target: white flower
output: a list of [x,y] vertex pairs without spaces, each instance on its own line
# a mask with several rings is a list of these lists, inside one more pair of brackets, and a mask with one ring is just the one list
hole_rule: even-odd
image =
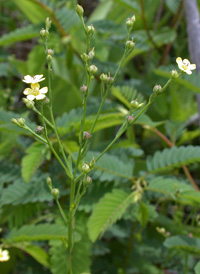
[[192,73],[191,69],[192,70],[196,69],[196,64],[190,64],[190,61],[187,59],[182,60],[181,56],[180,58],[179,56],[176,60],[177,63],[180,70],[188,74],[189,75],[193,74]]
[[44,76],[42,75],[36,75],[32,77],[30,75],[26,75],[22,81],[29,84],[32,83],[37,83],[42,81],[46,78],[41,78]]
[[6,250],[2,250],[0,247],[0,262],[8,261],[10,259],[9,252]]
[[31,88],[26,88],[23,93],[26,95],[27,95],[27,99],[31,101],[33,101],[34,99],[38,100],[41,100],[45,98],[47,96],[45,95],[48,91],[48,88],[46,87],[44,87],[40,89],[40,85],[37,83],[32,83],[31,86]]

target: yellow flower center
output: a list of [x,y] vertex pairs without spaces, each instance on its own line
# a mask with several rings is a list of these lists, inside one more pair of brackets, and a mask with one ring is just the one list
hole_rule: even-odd
[[39,90],[32,90],[32,94],[35,96],[39,95],[40,94]]

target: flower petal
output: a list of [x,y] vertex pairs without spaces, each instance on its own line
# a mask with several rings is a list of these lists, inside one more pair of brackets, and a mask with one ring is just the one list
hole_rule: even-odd
[[48,87],[44,87],[40,89],[40,93],[44,94],[48,92]]
[[181,57],[177,57],[176,60],[177,64],[181,64],[182,62],[182,58]]
[[40,94],[36,96],[36,100],[41,100],[45,98],[46,96],[44,94]]
[[24,79],[22,79],[23,82],[27,83],[31,83],[33,80],[33,78],[29,75],[24,76]]
[[37,90],[38,91],[40,87],[41,86],[37,83],[31,83],[31,87],[33,90]]
[[35,96],[31,94],[32,95],[28,95],[27,98],[28,100],[32,101],[37,97]]
[[191,70],[195,70],[196,68],[196,64],[190,64],[189,70],[190,69]]
[[39,75],[35,75],[33,78],[33,82],[31,83],[35,83],[43,81],[45,78],[41,78],[43,77],[43,74]]
[[185,72],[189,75],[193,74],[191,73],[193,72],[189,69],[185,70]]
[[33,90],[31,88],[27,88],[22,92],[26,95],[28,95],[32,94]]

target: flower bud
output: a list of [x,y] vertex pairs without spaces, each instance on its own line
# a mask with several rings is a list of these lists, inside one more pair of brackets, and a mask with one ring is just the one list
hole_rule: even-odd
[[85,173],[89,173],[90,172],[90,168],[88,164],[86,163],[85,162],[82,166],[82,171]]
[[100,75],[100,80],[103,82],[107,82],[108,75],[103,73]]
[[84,140],[87,140],[91,138],[92,136],[89,132],[85,131],[84,130],[83,135]]
[[47,52],[47,54],[52,55],[54,55],[54,51],[52,49],[48,49]]
[[130,115],[129,115],[127,119],[127,121],[129,125],[133,124],[134,120],[134,117]]
[[50,103],[50,99],[47,97],[44,98],[46,99],[42,102],[45,104],[49,104]]
[[178,72],[176,71],[178,70],[172,70],[171,73],[171,77],[174,79],[178,78],[179,76]]
[[80,89],[82,92],[83,93],[85,94],[87,91],[87,86],[85,85],[83,85]]
[[93,169],[95,165],[95,159],[94,156],[90,162],[90,168]]
[[51,192],[52,196],[56,199],[59,195],[59,189],[55,188],[53,188]]
[[47,29],[46,31],[43,27],[40,32],[41,37],[44,38],[48,37],[49,33]]
[[161,94],[162,93],[162,89],[161,85],[155,85],[153,89],[153,92],[156,94]]
[[80,18],[82,18],[83,17],[84,9],[82,8],[83,7],[77,4],[76,9],[76,11]]
[[134,109],[138,108],[139,104],[137,100],[138,99],[131,101],[131,103],[130,103],[132,108],[136,108]]
[[27,108],[32,109],[34,108],[35,102],[33,101],[28,100],[27,98],[24,98],[22,99],[25,104],[27,107]]
[[91,65],[88,69],[89,72],[93,74],[95,74],[98,70],[98,69],[95,65]]
[[82,59],[85,63],[89,58],[89,56],[85,53],[84,52],[81,56]]
[[44,127],[40,126],[37,126],[35,130],[36,133],[40,135],[41,134],[44,132]]
[[86,31],[87,35],[92,36],[94,33],[95,29],[93,25],[88,26],[86,27]]
[[48,18],[50,17],[47,17],[46,20],[46,30],[48,31],[50,29],[52,21]]
[[49,190],[52,190],[52,181],[50,177],[47,177],[46,184],[47,182],[47,186],[51,189]]
[[109,76],[107,78],[107,83],[108,85],[112,85],[114,82],[114,78],[110,76],[110,73]]
[[49,54],[48,53],[46,58],[48,62],[51,62],[52,60],[52,55]]
[[95,55],[94,48],[88,53],[88,59],[91,60],[93,59]]
[[17,119],[13,118],[12,117],[11,121],[13,124],[18,125],[18,123]]
[[132,41],[131,40],[127,41],[125,46],[126,48],[126,50],[130,50],[134,49],[135,45],[136,44]]
[[91,184],[92,182],[92,178],[89,176],[87,176],[87,184]]
[[18,120],[17,118],[18,125],[22,127],[25,125],[25,119],[23,118],[19,118]]
[[130,32],[132,29],[135,21],[136,19],[134,14],[132,17],[127,19],[126,24],[128,32]]

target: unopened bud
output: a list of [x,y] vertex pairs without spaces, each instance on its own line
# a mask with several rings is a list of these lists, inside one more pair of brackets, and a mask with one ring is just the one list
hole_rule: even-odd
[[95,65],[91,65],[88,69],[89,72],[93,74],[95,74],[98,70],[98,69]]
[[92,182],[92,178],[89,176],[87,176],[87,184],[91,184]]
[[84,9],[82,8],[83,7],[77,4],[76,9],[76,11],[80,18],[82,18],[83,17]]
[[83,133],[83,138],[86,140],[90,139],[92,136],[89,132],[85,131]]
[[49,54],[48,53],[46,58],[48,62],[51,62],[52,60],[52,55]]
[[28,100],[27,98],[24,98],[22,99],[25,104],[27,107],[27,108],[32,109],[34,108],[35,102],[33,101]]
[[133,124],[134,120],[134,117],[130,115],[129,115],[127,119],[127,121],[129,125]]
[[107,81],[108,85],[112,85],[114,82],[114,78],[110,76],[110,73],[108,77],[107,76]]
[[87,35],[92,36],[94,33],[95,29],[93,25],[88,26],[86,27],[86,31]]
[[130,101],[132,102],[130,103],[132,108],[138,108],[139,104],[137,100],[132,100],[134,101]]
[[171,73],[171,77],[174,79],[178,78],[179,74],[178,74],[177,70],[172,70]]
[[126,23],[127,27],[127,30],[130,32],[132,30],[134,23],[136,20],[135,15],[131,16],[133,17],[127,19]]
[[87,87],[88,86],[84,85],[79,89],[85,94],[87,91]]
[[43,103],[45,104],[49,104],[50,103],[50,99],[47,97],[45,97],[45,99]]
[[93,169],[95,165],[95,159],[94,156],[90,162],[90,168]]
[[155,85],[153,89],[153,92],[156,94],[161,94],[162,93],[162,89],[161,85]]
[[47,54],[52,55],[54,55],[54,51],[52,49],[48,49],[47,52]]
[[46,19],[46,30],[48,31],[49,30],[51,26],[51,22],[52,22],[49,18],[48,16]]
[[47,186],[51,189],[49,190],[52,190],[52,181],[50,177],[47,177],[46,184],[47,182]]
[[44,127],[40,126],[37,126],[35,130],[36,133],[38,134],[42,134],[44,131]]
[[55,188],[53,188],[51,192],[52,196],[56,199],[59,195],[59,189]]
[[48,30],[45,30],[43,27],[40,32],[40,34],[42,38],[46,38],[49,34]]
[[93,59],[95,55],[94,48],[88,53],[88,59],[91,60]]
[[85,62],[88,60],[89,56],[85,53],[84,52],[81,56],[82,60]]
[[135,45],[135,43],[131,40],[130,40],[126,42],[126,49],[129,50],[130,50],[134,49]]
[[107,82],[107,78],[108,78],[107,74],[102,73],[100,76],[100,80],[103,82]]
[[13,124],[18,125],[18,123],[17,119],[13,118],[12,117],[11,121]]
[[85,162],[82,166],[82,171],[85,173],[89,173],[90,172],[90,168],[88,164],[86,163]]
[[18,120],[17,118],[18,125],[22,127],[25,125],[25,119],[23,118],[19,118]]

